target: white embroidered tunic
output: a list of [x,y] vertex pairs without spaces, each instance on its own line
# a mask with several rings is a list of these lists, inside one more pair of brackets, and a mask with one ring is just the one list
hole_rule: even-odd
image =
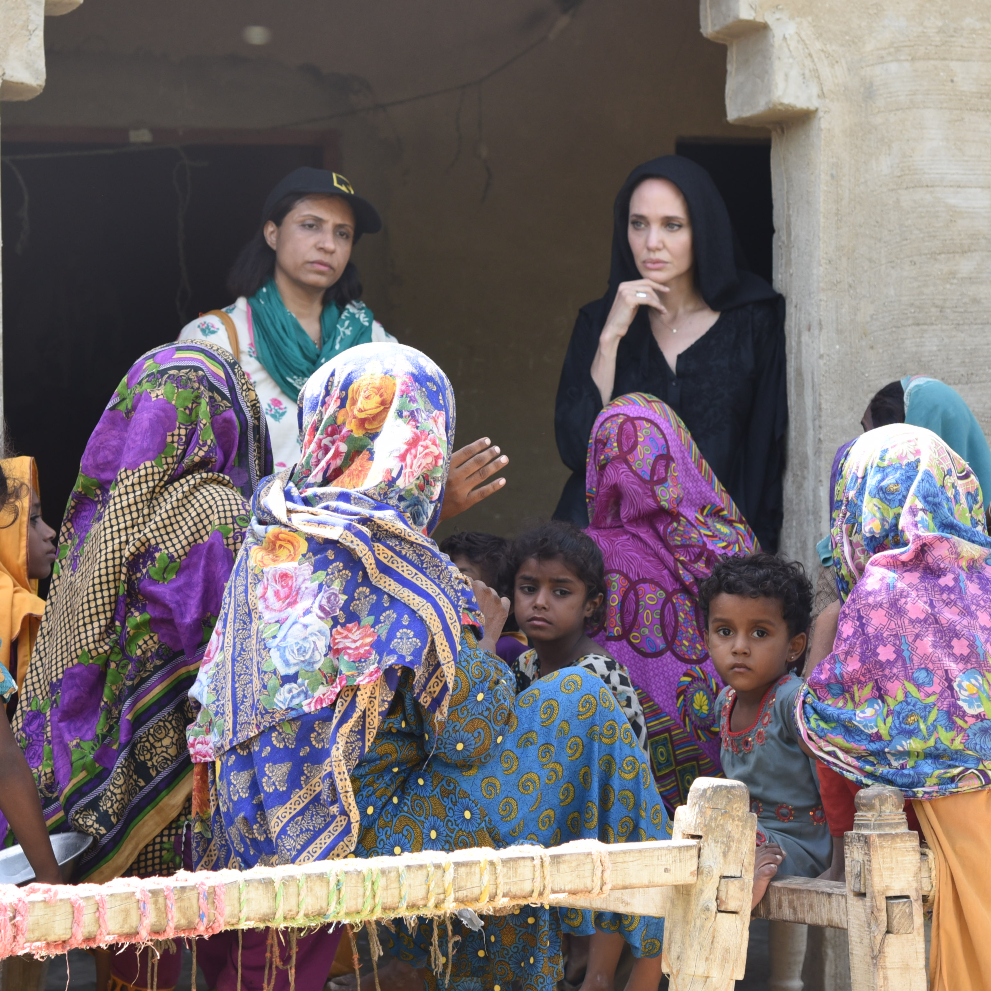
[[[287,396],[259,360],[255,349],[250,307],[246,298],[242,296],[233,304],[224,308],[224,312],[229,314],[237,330],[241,367],[256,391],[268,422],[276,472],[295,463],[300,455],[296,397]],[[204,315],[188,323],[180,332],[179,339],[185,341],[202,340],[224,347],[228,347],[227,331],[219,317]],[[395,342],[395,338],[386,332],[378,321],[373,321],[372,342]]]

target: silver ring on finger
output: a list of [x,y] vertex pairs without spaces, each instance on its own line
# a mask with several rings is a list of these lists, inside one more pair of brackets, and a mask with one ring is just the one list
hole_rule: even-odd
[[644,299],[648,297],[648,293],[643,291],[637,291],[636,293],[636,297],[639,298],[644,298]]

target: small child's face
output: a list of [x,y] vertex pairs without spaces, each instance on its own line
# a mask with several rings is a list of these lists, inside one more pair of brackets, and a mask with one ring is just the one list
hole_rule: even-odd
[[34,493],[31,504],[27,546],[27,566],[29,579],[44,579],[50,575],[56,555],[56,532],[43,521],[41,514],[41,507],[39,497]]
[[805,647],[806,635],[802,633],[791,637],[783,614],[781,601],[775,598],[742,596],[721,593],[710,601],[706,641],[716,670],[724,682],[742,693],[766,688],[785,674],[788,664],[800,656]]
[[598,606],[601,596],[592,599],[588,598],[585,583],[561,558],[542,560],[530,557],[522,563],[515,578],[514,591],[514,612],[517,623],[530,641],[553,641],[575,635],[584,636],[586,622]]
[[495,588],[495,579],[488,569],[486,569],[483,562],[473,562],[468,557],[460,555],[454,555],[451,559],[457,568],[470,579],[480,581],[490,587]]

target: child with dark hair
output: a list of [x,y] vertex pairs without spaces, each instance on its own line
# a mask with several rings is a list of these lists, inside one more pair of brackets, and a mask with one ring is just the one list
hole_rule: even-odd
[[[507,574],[512,578],[510,597],[518,624],[532,645],[509,669],[515,675],[518,694],[527,690],[534,681],[567,667],[579,667],[596,675],[610,689],[648,762],[646,722],[640,702],[626,668],[589,637],[604,623],[606,586],[602,554],[595,542],[583,531],[569,522],[551,521],[534,526],[517,537],[509,554]],[[596,930],[592,935],[568,934],[564,956],[565,973],[562,987],[576,989],[613,987],[616,973],[625,952],[620,934]],[[648,976],[650,961],[635,960],[627,988],[657,986],[660,975]]]
[[[0,712],[0,827],[0,841],[5,836],[9,825],[34,871],[34,879],[49,884],[62,884],[62,877],[49,837],[35,781],[24,754],[17,742],[5,712]],[[11,462],[0,463],[0,529],[8,529],[18,522],[18,503],[25,488],[11,470]],[[0,664],[0,703],[7,704],[17,692],[17,685],[7,668]],[[0,608],[6,607],[7,614],[14,611],[13,596],[0,596]],[[0,615],[0,625],[12,629],[10,615]],[[25,543],[28,538],[25,526]]]
[[[450,557],[455,566],[470,579],[481,581],[498,592],[500,596],[512,597],[507,572],[510,543],[506,538],[478,531],[466,531],[453,534],[443,539],[439,544],[439,549]],[[528,646],[526,638],[519,630],[511,610],[496,646],[496,654],[511,668]]]
[[567,666],[583,667],[601,678],[612,691],[642,749],[647,750],[646,723],[641,705],[626,668],[588,636],[602,626],[605,614],[605,577],[601,552],[593,540],[573,524],[561,521],[551,521],[536,526],[520,535],[512,545],[508,572],[512,577],[511,599],[517,623],[532,645],[531,649],[521,654],[511,669],[516,678],[518,692],[522,692],[535,680]]
[[[721,559],[700,586],[700,605],[706,624],[705,639],[716,670],[726,685],[717,699],[716,708],[720,715],[721,761],[726,777],[746,783],[758,822],[758,852],[755,865],[754,904],[761,897],[782,859],[788,874],[815,878],[829,866],[833,847],[820,796],[814,762],[801,749],[794,719],[795,697],[803,683],[794,670],[805,652],[814,590],[801,565],[766,553]],[[807,928],[783,923],[771,923],[771,989],[800,988]]]

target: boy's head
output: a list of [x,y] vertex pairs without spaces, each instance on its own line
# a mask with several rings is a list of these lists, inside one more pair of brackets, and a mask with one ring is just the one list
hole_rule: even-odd
[[753,690],[772,684],[804,654],[813,601],[813,589],[801,565],[766,553],[760,553],[747,556],[724,558],[717,562],[712,574],[700,584],[700,605],[706,624],[705,638],[714,664],[722,680],[739,691]]
[[506,564],[510,546],[507,539],[495,535],[474,531],[454,533],[440,542],[439,549],[448,555],[459,570],[473,580],[478,580],[504,594]]
[[572,524],[559,521],[549,521],[523,532],[512,544],[508,573],[512,578],[512,598],[516,620],[531,642],[556,640],[575,634],[580,636],[601,626],[605,615],[605,583],[603,559],[599,548],[587,534]]

